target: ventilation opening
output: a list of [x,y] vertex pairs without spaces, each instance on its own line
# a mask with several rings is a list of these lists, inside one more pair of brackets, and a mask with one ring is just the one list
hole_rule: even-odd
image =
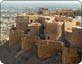
[[48,37],[48,41],[50,39],[49,35]]

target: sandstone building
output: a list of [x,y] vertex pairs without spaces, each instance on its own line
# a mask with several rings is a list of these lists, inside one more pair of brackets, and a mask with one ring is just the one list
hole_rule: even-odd
[[[47,11],[49,10],[45,8],[41,8],[38,13],[39,14],[19,14],[16,18],[16,25],[15,29],[14,26],[10,31],[9,43],[11,47],[14,43],[20,43],[21,45],[21,50],[26,51],[27,51],[31,50],[33,46],[36,46],[37,48],[37,53],[39,58],[43,59],[48,58],[52,55],[62,51],[62,63],[65,64],[73,64],[74,61],[78,62],[80,59],[78,58],[78,54],[77,51],[78,53],[77,47],[79,47],[82,46],[81,42],[82,43],[81,37],[82,38],[80,35],[82,35],[82,27],[81,29],[77,28],[73,28],[78,26],[81,24],[76,21],[73,21],[73,18],[71,18],[67,17],[73,14],[73,11],[71,10],[67,10],[57,11],[58,14],[50,15],[50,11]],[[74,60],[74,57],[77,57],[78,59],[76,60],[78,61]],[[69,46],[68,44],[69,47],[66,47],[66,46],[69,42]],[[71,56],[72,51],[74,51],[72,55]],[[65,60],[66,57],[69,60]],[[72,48],[75,46],[77,48]],[[73,56],[73,58],[71,58],[72,56]],[[78,42],[78,46],[77,45]],[[68,56],[67,54],[68,52]],[[76,39],[73,39],[74,38]],[[71,46],[73,47],[70,47]],[[66,61],[68,62],[65,62]]]

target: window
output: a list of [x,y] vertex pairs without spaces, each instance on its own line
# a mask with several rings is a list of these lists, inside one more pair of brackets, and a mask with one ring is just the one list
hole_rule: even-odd
[[48,37],[48,41],[50,39],[49,35]]
[[59,14],[62,15],[62,13]]
[[27,30],[30,31],[30,29]]
[[34,20],[30,20],[31,24],[33,21]]

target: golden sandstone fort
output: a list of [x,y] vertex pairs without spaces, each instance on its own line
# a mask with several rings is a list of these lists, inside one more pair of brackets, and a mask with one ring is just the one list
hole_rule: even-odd
[[62,64],[78,64],[79,60],[80,62],[80,57],[78,53],[78,52],[82,50],[82,30],[81,23],[76,21],[71,18],[70,17],[70,16],[74,16],[74,14],[73,10],[63,10],[51,11],[51,12],[46,8],[40,8],[38,13],[31,12],[25,13],[17,14],[16,21],[16,27],[12,26],[11,30],[10,28],[9,42],[9,46],[11,46],[15,43],[20,43],[21,45],[21,50],[26,51],[32,51],[30,50],[34,47],[32,46],[36,46],[37,50],[37,56],[41,59],[46,59],[53,55],[53,54],[57,54],[58,52],[62,52],[62,58],[61,56],[62,62]]

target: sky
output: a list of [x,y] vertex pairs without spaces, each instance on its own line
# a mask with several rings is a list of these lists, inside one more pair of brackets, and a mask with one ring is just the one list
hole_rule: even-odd
[[6,8],[10,7],[13,8],[17,8],[17,9],[21,8],[19,9],[24,8],[38,8],[42,7],[51,8],[49,9],[53,8],[55,9],[59,8],[57,9],[61,8],[72,9],[76,9],[81,8],[81,3],[78,1],[3,1],[3,3],[1,3],[2,9],[6,7]]

